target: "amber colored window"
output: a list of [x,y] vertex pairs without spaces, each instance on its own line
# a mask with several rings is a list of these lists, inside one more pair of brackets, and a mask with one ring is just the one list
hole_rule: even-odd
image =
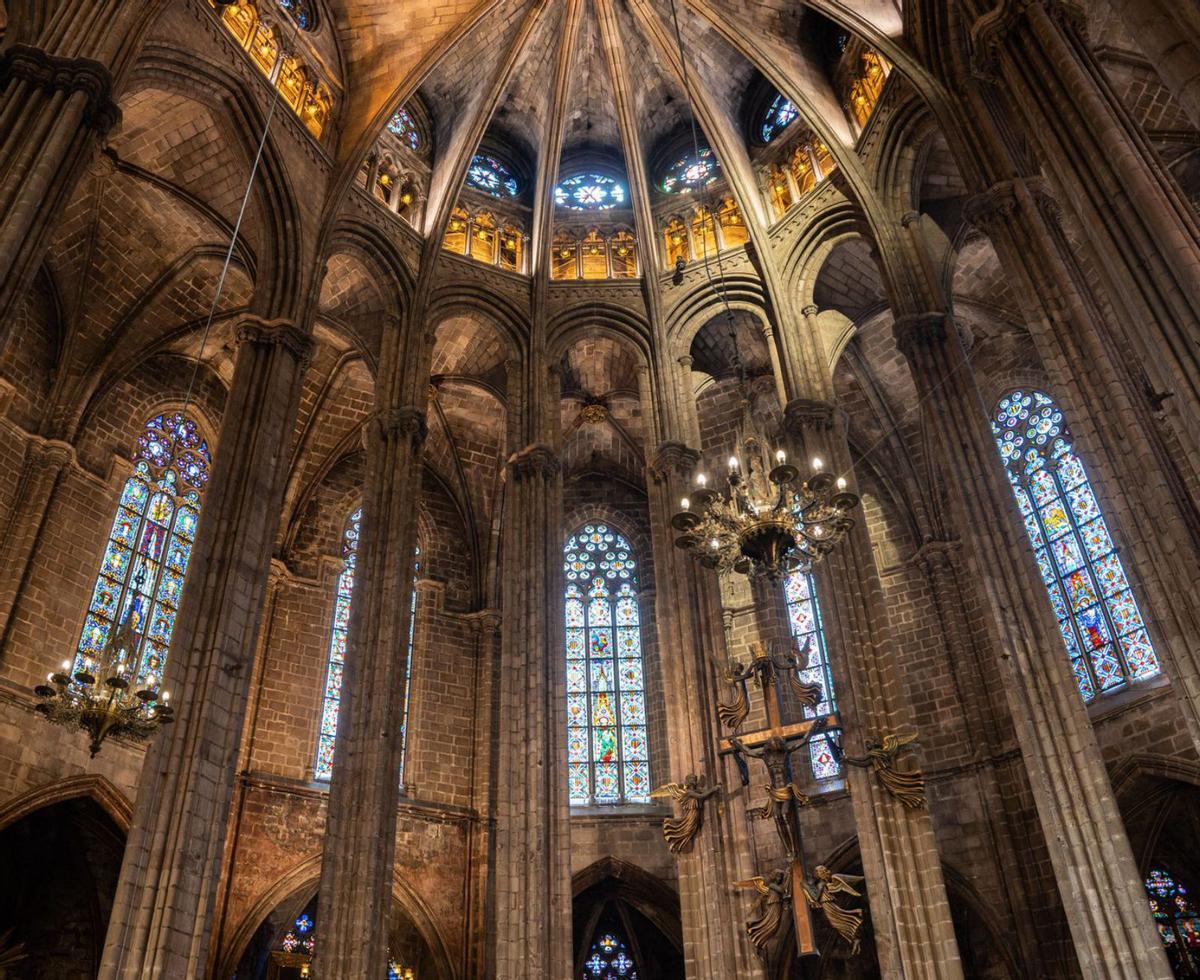
[[463,255],[467,254],[467,232],[469,221],[469,216],[465,209],[457,207],[452,211],[444,238],[443,247],[457,254]]
[[799,146],[793,155],[791,165],[792,173],[800,194],[805,194],[817,184],[817,177],[814,169],[812,156],[808,146]]
[[253,36],[258,20],[257,10],[249,0],[237,0],[239,1],[225,8],[222,14],[222,19],[230,32],[244,48],[248,46]]
[[476,215],[472,224],[470,242],[470,255],[478,261],[487,264],[494,264],[497,256],[497,232],[495,219],[490,213],[485,211]]
[[390,168],[384,169],[382,166],[376,178],[375,192],[375,196],[384,203],[391,204],[395,188],[395,182],[396,178]]
[[633,278],[637,276],[636,240],[632,234],[627,231],[622,230],[615,233],[610,240],[609,246],[611,273],[611,277],[615,279],[624,278]]
[[500,266],[510,271],[520,271],[521,267],[522,241],[522,233],[520,229],[510,223],[504,227],[501,238],[500,249]]
[[791,189],[786,174],[776,166],[771,168],[769,175],[769,188],[771,202],[777,216],[783,216],[791,206],[793,202]]
[[748,241],[748,233],[743,219],[737,204],[732,198],[727,198],[719,205],[718,216],[721,232],[722,247],[729,248],[744,244]]
[[568,236],[560,235],[555,238],[553,246],[552,261],[552,278],[559,280],[571,280],[579,278],[577,264],[578,251],[576,242]]
[[819,140],[814,142],[813,147],[817,165],[820,169],[822,179],[827,178],[831,173],[837,169],[837,164],[828,146]]
[[608,275],[607,243],[597,229],[591,229],[580,244],[582,264],[582,279],[607,279]]
[[692,219],[692,229],[695,257],[701,259],[714,256],[718,250],[714,221],[711,213],[705,208],[698,208],[695,212]]
[[324,84],[319,84],[314,88],[310,88],[304,100],[304,104],[300,114],[303,122],[312,134],[318,138],[322,136],[332,111],[332,97]]
[[249,49],[251,55],[255,63],[264,74],[269,76],[273,70],[278,59],[279,46],[272,28],[268,25],[260,23],[256,32],[254,40]]
[[665,227],[664,234],[668,263],[674,266],[680,257],[686,262],[690,260],[687,229],[684,223],[678,218],[672,218]]

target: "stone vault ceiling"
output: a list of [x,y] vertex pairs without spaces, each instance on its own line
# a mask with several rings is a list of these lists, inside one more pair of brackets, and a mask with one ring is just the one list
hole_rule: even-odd
[[[852,137],[818,49],[820,36],[832,22],[874,39],[895,39],[902,31],[901,0],[674,0],[611,0],[327,0],[342,56],[346,97],[339,155],[350,174],[394,110],[419,95],[434,126],[434,153],[425,231],[437,234],[456,196],[470,159],[482,143],[507,149],[527,178],[527,202],[534,207],[535,239],[539,201],[547,201],[557,179],[596,161],[627,174],[635,211],[649,202],[664,152],[690,140],[691,104],[697,105],[697,134],[716,151],[724,170],[746,168],[746,100],[760,78],[786,91],[812,126],[829,139],[851,145]],[[676,16],[686,56],[680,61],[675,31]]]

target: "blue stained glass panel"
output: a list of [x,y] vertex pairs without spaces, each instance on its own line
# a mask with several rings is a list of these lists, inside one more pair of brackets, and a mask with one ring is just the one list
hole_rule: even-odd
[[[823,700],[815,706],[803,708],[805,717],[814,718],[819,714],[829,714],[837,711],[833,682],[821,619],[815,581],[809,573],[798,571],[785,578],[784,591],[791,634],[797,653],[805,667],[797,673],[802,683],[818,685],[823,693]],[[822,753],[810,752],[810,761],[814,778],[819,779],[831,778],[840,774],[840,767],[826,745]]]
[[[128,621],[134,637],[125,657],[133,683],[156,686],[160,683],[183,586],[191,544],[186,538],[194,535],[203,490],[206,485],[211,458],[207,446],[192,420],[177,412],[149,418],[135,444],[133,475],[125,481],[76,651],[76,664],[95,665],[116,624]],[[175,501],[182,489],[189,519],[187,536],[175,515],[184,513]],[[171,559],[170,567],[164,568],[161,559],[165,551]]]
[[[1065,644],[1077,684],[1085,700],[1121,686],[1130,679],[1151,676],[1160,669],[1130,587],[1084,465],[1074,451],[1063,413],[1050,397],[1039,391],[1015,390],[1002,398],[992,418],[993,434],[1013,487]],[[1028,507],[1025,484],[1038,505],[1036,511]],[[1049,539],[1052,559],[1041,544]]]
[[[641,638],[636,579],[637,565],[627,539],[603,522],[588,522],[569,536],[564,547],[565,599],[565,652],[567,663],[568,787],[572,805],[647,802],[649,792]],[[625,751],[634,746],[640,755],[628,758]],[[635,775],[628,767],[635,763],[639,768]]]

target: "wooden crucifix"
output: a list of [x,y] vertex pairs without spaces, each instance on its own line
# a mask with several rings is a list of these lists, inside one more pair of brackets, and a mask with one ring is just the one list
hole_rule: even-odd
[[[790,724],[783,724],[781,681],[785,676],[801,703],[813,708],[825,698],[819,685],[803,685],[797,672],[808,659],[803,650],[799,656],[768,652],[760,643],[752,646],[752,660],[747,664],[730,664],[724,677],[735,689],[735,702],[718,706],[719,719],[734,733],[720,740],[720,754],[733,756],[741,774],[743,785],[750,785],[749,759],[758,759],[765,766],[769,782],[765,788],[768,796],[765,806],[750,811],[755,817],[772,819],[788,860],[782,890],[784,898],[790,897],[797,950],[801,956],[817,955],[809,904],[806,900],[808,882],[803,854],[798,808],[809,801],[792,778],[791,754],[830,727],[837,727],[837,717],[829,715]],[[738,733],[749,712],[747,682],[753,677],[761,690],[767,726],[754,732]],[[747,928],[758,952],[762,955],[774,932],[751,925]],[[771,901],[759,884],[771,876],[761,876],[738,885],[745,887],[754,886]],[[772,916],[772,921],[782,923],[782,916]]]

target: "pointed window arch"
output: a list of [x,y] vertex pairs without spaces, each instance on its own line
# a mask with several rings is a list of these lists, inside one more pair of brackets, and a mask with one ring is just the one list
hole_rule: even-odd
[[569,535],[564,548],[567,693],[569,796],[571,805],[639,803],[649,802],[650,782],[642,643],[635,559],[627,538],[602,522],[588,522]]
[[124,484],[81,634],[72,672],[95,670],[100,652],[117,625],[130,624],[134,649],[125,654],[136,663],[136,685],[156,688],[160,686],[212,463],[210,452],[194,421],[180,412],[157,414],[146,422],[133,455],[134,471]]
[[[784,589],[790,630],[797,649],[802,652],[807,651],[807,667],[801,671],[801,680],[806,684],[819,684],[823,693],[820,702],[812,708],[804,707],[805,717],[810,719],[837,713],[837,705],[814,577],[809,571],[797,570],[785,578]],[[826,736],[820,734],[809,742],[810,765],[815,779],[827,779],[840,776],[841,768],[833,755]]]
[[993,431],[1066,646],[1077,684],[1085,701],[1118,688],[1129,681],[1156,675],[1161,668],[1081,459],[1074,452],[1072,438],[1061,410],[1051,397],[1039,391],[1014,390],[1001,399],[992,418]]
[[[351,610],[361,529],[362,508],[358,507],[348,517],[343,528],[342,541],[343,568],[337,579],[333,619],[331,631],[314,777],[319,780],[329,780],[332,775]],[[406,757],[409,692],[415,630],[416,602],[415,574],[419,566],[420,551],[418,547],[411,600],[410,625],[406,662],[406,689],[401,726],[401,785]]]

